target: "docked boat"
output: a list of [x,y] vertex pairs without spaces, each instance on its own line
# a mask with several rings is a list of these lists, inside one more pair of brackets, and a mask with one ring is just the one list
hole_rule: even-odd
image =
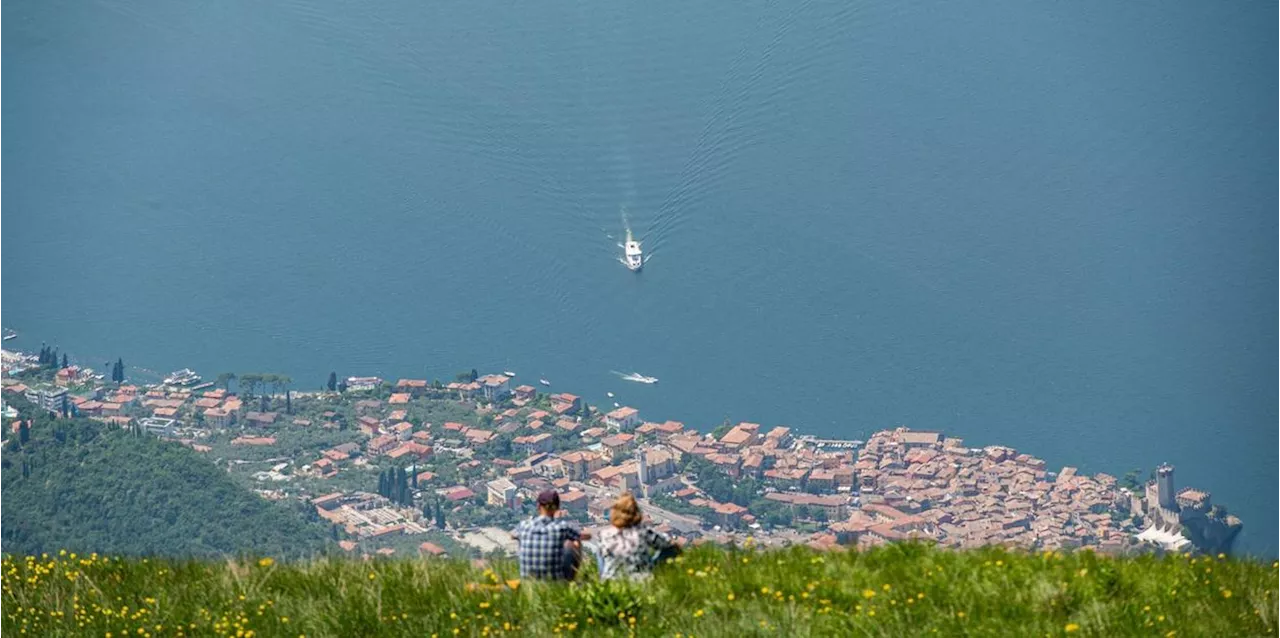
[[164,379],[164,383],[168,385],[184,386],[188,386],[196,384],[200,382],[202,377],[190,369],[183,369],[173,373],[168,377]]
[[628,269],[634,272],[638,272],[642,269],[644,261],[642,248],[640,242],[634,239],[630,230],[628,229],[624,246],[624,263]]

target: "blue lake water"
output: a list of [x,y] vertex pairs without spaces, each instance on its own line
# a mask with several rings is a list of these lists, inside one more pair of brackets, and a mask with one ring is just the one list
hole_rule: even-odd
[[[131,367],[286,372],[302,387],[318,387],[330,373],[449,379],[458,369],[511,370],[608,406],[607,390],[651,419],[678,419],[705,430],[726,419],[788,424],[817,434],[855,437],[896,425],[945,430],[975,445],[1008,444],[1060,465],[1116,473],[1172,462],[1180,484],[1197,484],[1247,520],[1241,550],[1275,555],[1277,533],[1276,153],[1275,3],[779,2],[452,2],[16,0],[3,4],[3,324],[22,333],[10,345],[33,348],[47,340],[92,367],[121,355]],[[631,274],[617,262],[625,218],[653,255],[643,274]],[[628,385],[611,370],[660,376],[657,386]]]

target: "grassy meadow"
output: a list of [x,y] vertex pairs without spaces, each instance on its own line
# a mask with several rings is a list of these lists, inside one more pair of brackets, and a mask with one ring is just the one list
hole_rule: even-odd
[[701,547],[662,567],[652,580],[635,584],[599,583],[591,566],[575,585],[521,582],[512,561],[477,567],[465,561],[430,559],[357,560],[336,558],[284,563],[269,558],[216,561],[121,558],[68,554],[3,557],[3,633],[12,636],[491,636],[503,635],[774,636],[1276,636],[1278,565],[1250,560],[1185,556],[1110,558],[1090,553],[1027,553],[995,549],[959,552],[906,544],[859,552],[817,552],[804,548],[768,552]]

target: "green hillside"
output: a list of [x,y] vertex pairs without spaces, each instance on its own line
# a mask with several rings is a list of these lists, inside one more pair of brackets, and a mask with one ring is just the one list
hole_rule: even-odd
[[1112,559],[1091,554],[1026,554],[994,549],[956,553],[908,544],[858,553],[820,553],[804,548],[768,553],[702,547],[663,567],[651,582],[629,586],[598,584],[590,567],[584,582],[571,586],[514,581],[514,566],[507,561],[482,571],[466,562],[430,559],[362,561],[333,559],[283,564],[267,559],[241,562],[106,559],[98,556],[5,557],[3,565],[3,631],[41,635],[405,636],[583,635],[696,636],[1276,636],[1277,565],[1230,559],[1149,556]]
[[234,482],[226,472],[184,446],[119,429],[107,430],[102,424],[81,419],[53,419],[37,414],[25,444],[13,433],[2,454],[3,518],[0,533],[5,553],[34,554],[64,550],[130,555],[207,556],[233,555],[244,551],[283,556],[304,556],[323,550],[328,528],[305,519],[301,509],[267,501]]

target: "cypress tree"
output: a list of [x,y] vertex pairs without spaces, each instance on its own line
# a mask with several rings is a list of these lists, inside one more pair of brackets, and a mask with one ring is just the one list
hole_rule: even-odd
[[335,391],[337,387],[337,379],[336,372],[330,372],[327,382],[327,389],[331,392]]
[[65,368],[69,367],[68,362],[68,358],[65,352],[62,356],[61,363],[61,368]]
[[30,420],[25,420],[20,422],[19,431],[19,441],[21,444],[25,444],[29,441],[30,435]]

